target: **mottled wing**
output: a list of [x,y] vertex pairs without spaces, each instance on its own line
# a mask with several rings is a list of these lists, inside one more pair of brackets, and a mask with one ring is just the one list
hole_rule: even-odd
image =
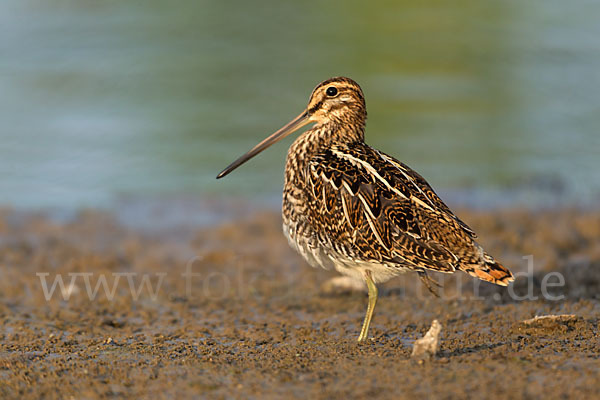
[[371,158],[380,157],[396,169],[389,171],[389,166],[385,166],[390,174],[400,174],[406,179],[403,181],[409,183],[414,189],[413,196],[435,208],[437,213],[441,213],[457,222],[464,232],[474,239],[478,236],[469,226],[457,217],[441,199],[423,177],[405,164],[384,153],[370,148]]
[[337,245],[345,244],[344,252],[355,258],[402,265],[416,270],[431,269],[447,272],[453,272],[458,259],[445,242],[448,232],[447,223],[459,232],[456,237],[471,241],[471,231],[460,223],[447,208],[439,209],[429,195],[441,202],[430,187],[417,187],[418,181],[410,179],[410,175],[399,172],[396,166],[375,150],[363,144],[357,144],[351,147],[333,147],[313,158],[309,166],[307,190],[311,204],[307,211],[312,213],[310,220],[319,225],[320,240]]

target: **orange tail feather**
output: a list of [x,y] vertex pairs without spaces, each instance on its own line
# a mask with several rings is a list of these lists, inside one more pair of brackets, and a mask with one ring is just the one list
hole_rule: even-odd
[[510,282],[514,281],[514,276],[510,271],[492,258],[491,261],[487,262],[483,265],[471,265],[462,270],[470,275],[482,280],[506,287]]

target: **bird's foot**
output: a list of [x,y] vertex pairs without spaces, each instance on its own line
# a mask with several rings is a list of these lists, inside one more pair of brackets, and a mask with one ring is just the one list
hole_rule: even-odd
[[444,287],[436,281],[429,277],[425,271],[418,271],[418,274],[421,281],[430,292],[435,296],[439,298],[440,296],[437,291],[438,290],[433,287],[435,286],[439,288],[440,288]]

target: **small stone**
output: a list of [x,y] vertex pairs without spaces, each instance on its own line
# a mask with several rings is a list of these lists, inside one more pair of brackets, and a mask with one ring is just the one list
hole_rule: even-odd
[[578,316],[573,314],[564,314],[560,315],[551,315],[535,316],[534,318],[522,321],[522,324],[532,326],[542,326],[562,324],[567,323],[574,322],[578,320]]
[[413,347],[413,351],[411,355],[413,359],[417,360],[417,362],[422,363],[426,360],[431,359],[437,353],[440,333],[442,328],[441,324],[435,319],[432,323],[431,327],[424,337],[416,341]]
[[549,334],[564,333],[576,329],[576,325],[583,320],[579,316],[572,314],[563,314],[561,315],[548,315],[536,316],[531,319],[521,321],[518,327],[519,332],[527,334]]

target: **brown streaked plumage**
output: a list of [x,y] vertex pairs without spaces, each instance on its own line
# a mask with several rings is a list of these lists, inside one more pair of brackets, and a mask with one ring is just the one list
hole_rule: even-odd
[[283,198],[283,230],[289,242],[311,265],[336,270],[343,274],[364,280],[369,290],[369,303],[359,341],[366,339],[377,296],[376,284],[407,271],[416,271],[425,285],[435,294],[431,280],[427,275],[428,270],[449,273],[459,270],[486,281],[505,286],[514,279],[511,272],[486,253],[476,241],[476,234],[447,207],[422,176],[398,160],[365,144],[364,133],[367,114],[364,97],[360,86],[350,78],[338,77],[321,82],[313,91],[306,110],[288,124],[260,143],[221,172],[216,178],[221,178],[272,144],[303,126],[314,122],[313,127],[300,135],[288,150]]

